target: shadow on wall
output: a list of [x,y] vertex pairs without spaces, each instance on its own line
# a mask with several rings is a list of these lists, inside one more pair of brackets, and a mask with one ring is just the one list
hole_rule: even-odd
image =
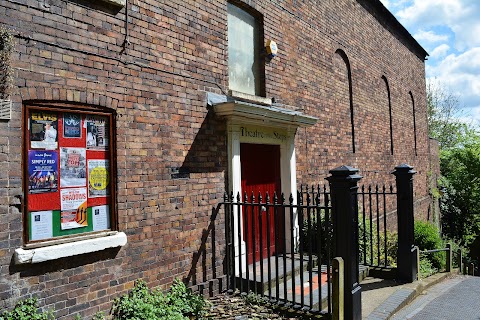
[[122,248],[118,247],[95,252],[62,258],[54,261],[48,261],[35,264],[15,265],[13,256],[9,266],[9,271],[10,275],[17,273],[19,274],[21,278],[42,275],[63,270],[67,270],[91,264],[96,262],[112,260],[118,257],[118,253]]
[[[220,210],[221,205],[211,208],[209,223],[207,228],[202,230],[201,241],[198,250],[193,253],[191,266],[189,272],[183,280],[189,286],[197,286],[198,291],[205,295],[212,295],[222,291],[225,285],[224,278],[225,273],[224,266],[225,259],[224,250],[225,240],[224,227],[224,216]],[[216,117],[213,110],[209,110],[206,115],[189,150],[181,167],[179,168],[171,168],[171,176],[173,179],[178,178],[190,178],[190,174],[202,174],[226,172],[227,168],[227,134],[225,121]],[[226,184],[225,177],[218,175],[209,176],[209,182],[221,184],[223,189]]]
[[188,274],[183,280],[188,286],[197,286],[198,292],[204,295],[212,296],[226,290],[226,277],[225,262],[226,257],[224,248],[219,248],[218,244],[225,243],[225,239],[221,234],[217,236],[216,230],[219,226],[216,224],[223,223],[223,219],[216,219],[219,217],[220,205],[212,209],[209,226],[202,231],[201,243],[198,251],[193,254],[191,267]]
[[214,112],[209,110],[195,138],[181,167],[179,168],[171,168],[172,178],[189,178],[191,173],[209,173],[226,171],[227,165],[227,150],[226,146],[227,138],[225,122],[215,117]]
[[[68,2],[70,2],[86,7],[96,10],[103,11],[112,15],[115,15],[122,10],[123,6],[119,5],[114,5],[110,2],[106,1],[101,1],[79,0],[68,0]],[[51,1],[45,1],[45,3],[49,3]]]

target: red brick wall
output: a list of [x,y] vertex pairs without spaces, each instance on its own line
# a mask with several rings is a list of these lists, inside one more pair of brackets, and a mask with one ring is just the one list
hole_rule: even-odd
[[[18,298],[37,295],[42,306],[56,309],[56,316],[68,318],[79,311],[83,317],[110,308],[113,298],[131,288],[135,279],[143,278],[152,286],[167,286],[176,277],[185,278],[192,284],[199,284],[223,274],[224,227],[222,214],[212,221],[213,208],[220,202],[226,186],[228,162],[225,123],[208,111],[206,101],[207,92],[221,94],[228,91],[226,1],[156,1],[144,0],[128,1],[128,46],[126,41],[124,8],[118,12],[87,6],[90,1],[11,1],[0,3],[0,23],[10,26],[17,38],[14,60],[16,87],[12,120],[0,122],[0,187],[0,308],[12,307]],[[418,200],[427,196],[429,161],[425,97],[424,62],[410,51],[361,5],[353,0],[326,1],[279,2],[262,0],[247,2],[264,17],[264,36],[277,42],[280,54],[266,65],[266,94],[279,102],[319,118],[315,127],[297,130],[297,178],[299,183],[323,182],[329,170],[344,164],[359,168],[366,182],[394,180],[390,172],[400,163],[412,164],[418,172],[415,178],[415,193]],[[128,243],[123,248],[36,265],[13,266],[12,256],[15,249],[22,246],[22,216],[20,202],[22,195],[22,104],[30,100],[75,102],[110,107],[117,112],[117,176],[119,229],[128,235]],[[335,52],[340,49],[347,56],[351,72],[355,133],[355,153],[352,153],[347,68]],[[388,106],[383,75],[390,85],[393,119],[394,155],[390,154]],[[412,106],[409,90],[415,99],[417,134],[417,157],[414,152]],[[184,178],[176,176],[177,172],[188,172]],[[210,253],[215,242],[216,259]]]

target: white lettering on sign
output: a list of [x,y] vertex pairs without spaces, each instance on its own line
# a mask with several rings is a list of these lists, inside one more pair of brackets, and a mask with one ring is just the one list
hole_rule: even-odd
[[271,139],[275,140],[286,141],[287,139],[287,135],[276,131],[268,132],[262,131],[258,129],[250,129],[246,127],[240,127],[241,132],[241,136],[244,137],[262,139]]
[[54,164],[55,162],[55,160],[39,159],[38,159],[31,160],[31,163],[34,164]]

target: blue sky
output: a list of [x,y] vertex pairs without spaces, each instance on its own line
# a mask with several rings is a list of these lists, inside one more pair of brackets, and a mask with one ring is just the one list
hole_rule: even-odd
[[422,46],[430,54],[426,63],[426,75],[428,81],[438,81],[440,85],[459,97],[460,106],[464,108],[462,117],[467,121],[480,125],[480,0],[380,0],[394,15]]

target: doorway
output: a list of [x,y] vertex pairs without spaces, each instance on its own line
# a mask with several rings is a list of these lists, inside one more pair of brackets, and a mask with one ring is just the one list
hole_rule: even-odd
[[[241,182],[242,194],[247,194],[249,203],[252,193],[255,198],[255,202],[258,202],[258,195],[261,194],[265,203],[267,192],[270,197],[270,203],[273,203],[273,196],[275,192],[279,198],[281,193],[280,145],[240,143],[240,150],[241,174]],[[261,207],[255,206],[252,213],[249,209],[242,212],[243,226],[243,234],[244,240],[247,244],[247,263],[249,264],[262,258],[266,258],[279,253],[282,249],[283,237],[283,217],[275,216],[279,214],[271,207]]]

